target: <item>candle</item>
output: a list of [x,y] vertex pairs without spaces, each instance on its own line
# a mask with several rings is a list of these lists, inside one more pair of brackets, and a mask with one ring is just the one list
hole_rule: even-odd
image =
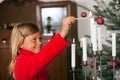
[[94,21],[94,17],[92,17],[92,15],[91,10],[89,14],[90,19],[90,23],[91,35],[91,39],[92,47],[93,51],[97,51],[97,32],[96,29],[97,31],[96,25]]
[[87,61],[87,42],[85,36],[82,40],[83,44],[83,61]]
[[116,54],[116,33],[112,33],[112,56],[114,56],[115,58]]
[[93,44],[92,42],[93,47],[93,51],[97,51],[97,30],[96,32],[97,29],[94,23],[93,28],[93,30],[92,30],[94,34],[93,36],[92,34],[93,38]]
[[93,31],[94,19],[92,16],[91,10],[89,14],[90,22],[90,27],[91,39],[91,43],[93,43],[93,34],[94,36],[92,29]]
[[75,68],[75,39],[73,37],[73,43],[71,45],[71,67],[74,68]]
[[80,47],[82,48],[83,45],[82,38],[80,40]]
[[102,35],[101,31],[101,27],[97,27],[97,33],[98,37],[97,35],[98,41],[98,50],[101,51],[102,49],[102,42],[101,33]]

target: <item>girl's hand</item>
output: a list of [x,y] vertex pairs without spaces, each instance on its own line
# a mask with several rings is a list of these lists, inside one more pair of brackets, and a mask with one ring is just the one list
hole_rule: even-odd
[[76,22],[76,18],[72,16],[68,16],[70,17],[66,17],[63,21],[61,29],[60,34],[63,38],[65,38],[67,34],[68,34],[71,28],[71,25]]

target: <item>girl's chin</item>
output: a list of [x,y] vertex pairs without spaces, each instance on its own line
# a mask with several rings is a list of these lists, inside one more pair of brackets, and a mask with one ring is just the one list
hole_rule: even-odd
[[34,48],[34,53],[37,54],[41,49],[41,47],[38,47]]
[[34,53],[36,54],[41,50],[35,50]]

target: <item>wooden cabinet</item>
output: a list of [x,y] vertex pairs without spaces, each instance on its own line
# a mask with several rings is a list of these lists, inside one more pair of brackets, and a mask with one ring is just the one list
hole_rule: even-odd
[[[57,1],[55,2],[39,2],[36,7],[37,24],[40,29],[44,34],[45,30],[44,32],[45,29],[47,24],[47,20],[45,20],[49,17],[51,17],[52,21],[51,19],[51,23],[53,27],[51,30],[51,31],[54,30],[54,32],[59,32],[60,28],[62,24],[62,20],[66,17],[68,16],[72,16],[77,17],[77,4],[73,2],[69,1]],[[71,30],[72,30],[69,34],[69,38],[75,38],[76,40],[78,39],[77,36],[77,21],[76,23],[71,26],[73,26]],[[52,9],[55,8],[57,9]]]

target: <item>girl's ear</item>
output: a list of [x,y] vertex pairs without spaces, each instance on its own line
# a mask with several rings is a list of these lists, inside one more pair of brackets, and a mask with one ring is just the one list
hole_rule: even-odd
[[23,45],[21,43],[20,48],[23,48]]
[[20,46],[20,48],[23,48],[23,43],[21,43]]

